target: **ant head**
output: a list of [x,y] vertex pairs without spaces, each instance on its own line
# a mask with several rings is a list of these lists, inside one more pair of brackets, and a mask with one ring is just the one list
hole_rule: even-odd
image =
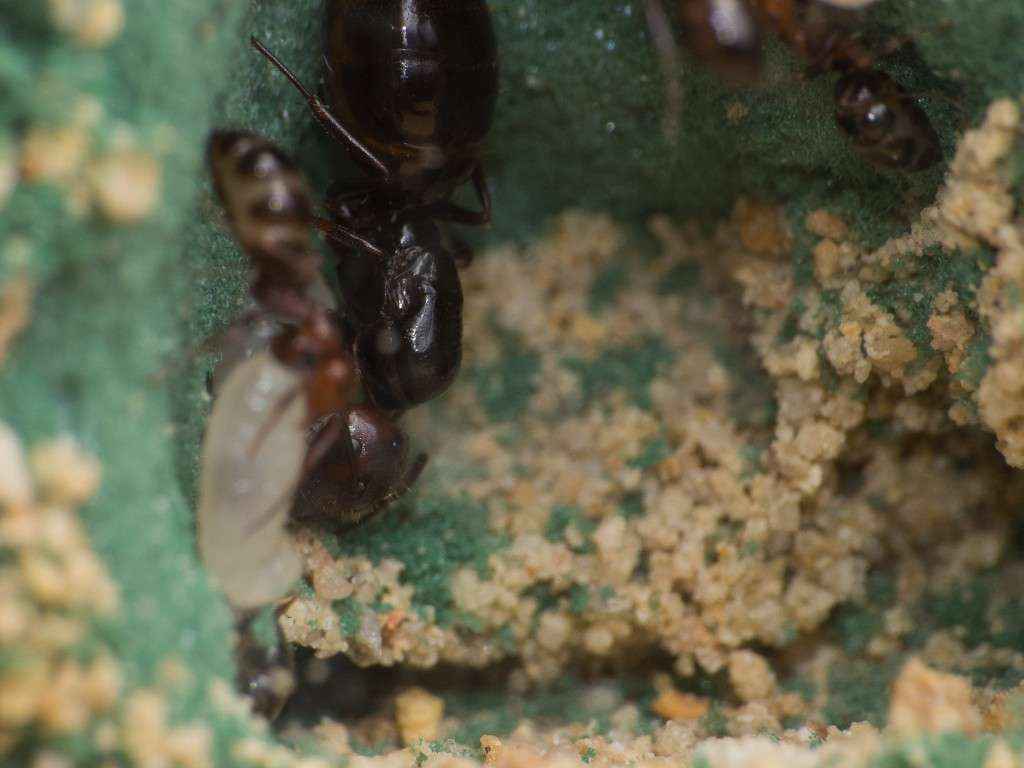
[[844,76],[837,82],[835,98],[836,108],[836,118],[841,128],[851,135],[869,143],[875,143],[882,140],[892,129],[896,119],[892,108],[887,99],[891,94],[888,85],[888,78],[880,72],[872,70],[857,70]]
[[839,127],[849,135],[858,149],[869,157],[875,165],[908,170],[922,170],[942,158],[938,138],[926,116],[909,95],[886,74],[876,70],[856,70],[840,78],[836,87],[836,120]]

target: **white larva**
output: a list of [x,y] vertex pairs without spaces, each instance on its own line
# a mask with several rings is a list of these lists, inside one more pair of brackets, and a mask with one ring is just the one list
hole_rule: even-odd
[[[218,390],[203,442],[198,519],[198,542],[201,559],[235,609],[249,609],[268,604],[284,596],[300,575],[303,567],[293,540],[285,528],[306,451],[307,413],[299,374],[279,363],[266,349],[235,365]],[[281,404],[289,393],[297,393],[282,410]]]

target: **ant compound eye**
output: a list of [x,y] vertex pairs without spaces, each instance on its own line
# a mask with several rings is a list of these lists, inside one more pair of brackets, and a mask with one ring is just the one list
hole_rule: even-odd
[[891,130],[895,121],[895,116],[886,104],[879,102],[871,105],[861,118],[861,131],[867,137],[876,141],[883,139]]

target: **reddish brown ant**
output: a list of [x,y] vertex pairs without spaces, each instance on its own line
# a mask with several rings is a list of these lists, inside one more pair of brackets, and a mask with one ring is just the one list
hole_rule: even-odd
[[238,364],[222,381],[204,442],[199,512],[200,551],[235,607],[248,608],[270,602],[284,593],[297,575],[298,561],[283,530],[295,496],[303,496],[303,488],[330,485],[344,503],[318,510],[302,508],[301,517],[331,517],[350,523],[382,508],[412,485],[427,460],[423,455],[408,468],[406,436],[387,414],[370,404],[355,403],[359,370],[333,313],[311,296],[320,261],[311,241],[312,208],[306,184],[292,161],[267,140],[250,133],[217,131],[209,139],[209,164],[232,230],[254,266],[252,291],[258,307],[238,321],[232,331],[241,336],[247,326],[268,316],[280,324],[267,349]]
[[[806,61],[813,72],[835,71],[841,75],[835,90],[836,122],[861,156],[876,166],[912,171],[923,170],[941,159],[938,136],[922,109],[906,91],[888,75],[875,67],[874,57],[851,30],[853,12],[815,0],[678,0],[679,19],[690,49],[718,73],[732,82],[750,82],[761,72],[761,50],[758,27],[768,28]],[[649,25],[666,72],[668,117],[666,123],[668,131],[680,111],[678,76],[673,62],[674,46],[661,0],[647,0]]]

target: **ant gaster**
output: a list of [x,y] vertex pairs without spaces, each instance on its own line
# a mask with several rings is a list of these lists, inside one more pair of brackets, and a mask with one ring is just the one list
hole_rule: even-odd
[[[468,248],[443,237],[438,221],[480,226],[491,221],[491,205],[481,158],[482,143],[490,128],[497,91],[497,54],[489,10],[484,0],[386,0],[369,4],[356,0],[326,0],[324,64],[328,102],[311,93],[258,39],[252,45],[284,74],[306,101],[314,117],[366,172],[364,185],[333,196],[326,202],[330,217],[316,221],[338,256],[338,281],[366,392],[378,407],[397,412],[438,396],[451,384],[461,364],[462,292],[456,265],[470,261]],[[471,180],[481,209],[467,209],[451,201],[456,188]]]
[[[827,5],[820,0],[677,0],[680,20],[689,48],[712,68],[732,83],[753,81],[761,69],[761,49],[758,26],[769,28],[785,43],[807,61],[812,72],[834,71],[841,75],[835,89],[835,120],[861,156],[874,165],[908,171],[924,170],[942,158],[938,138],[928,118],[911,96],[889,75],[875,68],[874,57],[850,29],[855,12]],[[671,39],[665,28],[667,22],[660,0],[648,0],[648,20],[667,73],[670,112],[678,111],[680,98]]]
[[[265,139],[250,133],[219,131],[210,136],[209,159],[217,191],[222,200],[233,231],[252,262],[255,274],[252,292],[259,305],[254,314],[271,313],[283,326],[271,341],[270,349],[275,361],[297,374],[300,384],[287,393],[262,428],[268,430],[290,399],[303,398],[310,441],[300,474],[301,486],[293,490],[301,498],[306,487],[319,487],[327,482],[342,483],[334,490],[346,506],[335,505],[329,510],[313,510],[317,517],[329,516],[351,522],[383,506],[412,485],[427,459],[422,455],[407,469],[407,437],[388,414],[370,404],[355,404],[359,370],[334,314],[309,295],[312,282],[319,277],[319,262],[310,237],[312,210],[308,189],[292,160]],[[310,510],[296,510],[292,514],[308,518]]]

